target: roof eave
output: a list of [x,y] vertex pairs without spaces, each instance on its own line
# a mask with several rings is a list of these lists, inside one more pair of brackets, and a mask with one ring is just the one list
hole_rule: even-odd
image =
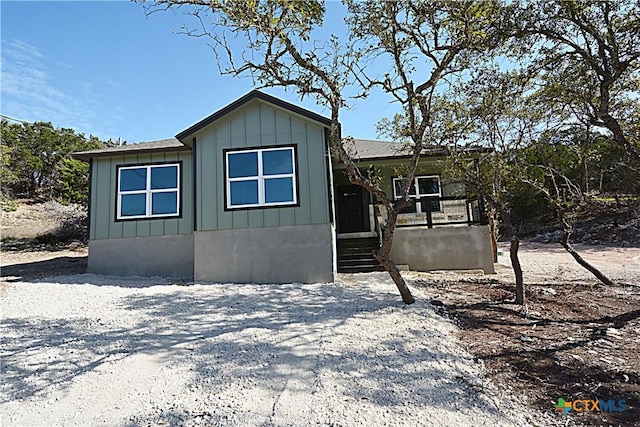
[[173,152],[191,151],[191,148],[187,146],[176,146],[172,147],[163,147],[151,148],[135,149],[121,150],[90,152],[92,151],[72,153],[72,157],[76,159],[89,162],[92,158],[99,158],[121,156],[147,154]]
[[[395,155],[378,156],[370,157],[354,157],[354,160],[361,161],[393,160],[398,160],[409,159],[413,156],[410,154],[397,154]],[[481,147],[463,151],[464,153],[470,156],[489,153],[493,152],[492,148]],[[443,158],[447,157],[451,153],[443,152],[437,153],[423,153],[419,156],[422,158]]]

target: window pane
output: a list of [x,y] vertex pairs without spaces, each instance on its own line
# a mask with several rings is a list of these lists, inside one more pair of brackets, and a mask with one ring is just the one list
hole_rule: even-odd
[[248,181],[236,181],[230,183],[230,202],[232,206],[249,205],[258,204],[258,180],[250,180]]
[[285,150],[278,150],[264,151],[262,155],[263,159],[263,175],[289,174],[293,173],[293,166],[292,149],[287,149]]
[[419,191],[421,195],[428,194],[439,194],[439,183],[437,179],[438,178],[430,177],[428,178],[418,178]]
[[178,167],[176,166],[164,166],[160,167],[152,167],[151,172],[151,189],[172,189],[178,187],[178,173],[177,175]]
[[247,152],[245,153],[234,153],[228,155],[228,168],[229,178],[258,176],[258,152]]
[[152,215],[165,215],[176,214],[178,213],[177,204],[177,192],[163,192],[159,193],[152,193]]
[[293,178],[274,178],[265,180],[265,203],[292,202],[294,201],[293,190]]
[[138,216],[146,214],[146,194],[125,194],[121,196],[121,203],[120,208],[122,217],[129,216]]
[[147,168],[136,168],[134,169],[120,169],[120,191],[146,190],[146,178]]
[[401,180],[397,179],[395,179],[393,180],[394,186],[394,196],[398,199],[401,193],[401,184],[402,184]]
[[[394,194],[397,199],[401,196],[402,185],[403,183],[403,179],[395,179],[394,182]],[[409,190],[409,194],[410,196],[414,196],[416,195],[415,182],[413,182]]]

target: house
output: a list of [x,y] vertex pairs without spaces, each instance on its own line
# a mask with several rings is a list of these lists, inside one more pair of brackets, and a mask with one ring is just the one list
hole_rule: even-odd
[[[383,229],[384,219],[368,192],[349,184],[342,164],[331,157],[328,144],[329,119],[259,91],[253,91],[169,139],[75,153],[75,157],[90,162],[89,245],[88,272],[121,275],[154,275],[192,278],[199,281],[270,283],[333,281],[336,271],[363,271],[379,268],[370,255]],[[460,198],[460,185],[441,183],[438,173],[437,153],[424,153],[412,191],[415,202],[400,219],[392,253],[395,262],[417,270],[450,269],[483,269],[486,273],[494,272],[488,227],[480,223],[480,210],[477,202]],[[405,158],[401,144],[356,140],[354,150],[361,165],[383,171],[386,192],[393,195],[398,183],[393,171]]]

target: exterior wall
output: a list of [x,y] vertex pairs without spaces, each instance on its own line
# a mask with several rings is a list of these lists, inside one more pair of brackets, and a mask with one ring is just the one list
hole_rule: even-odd
[[391,252],[391,258],[395,263],[408,265],[411,270],[423,271],[438,270],[462,270],[481,269],[486,273],[495,273],[488,226],[463,226],[459,227],[446,227],[429,229],[425,227],[409,227],[396,229]]
[[235,229],[195,232],[195,280],[208,281],[223,283],[233,282],[238,283],[284,283],[299,282],[303,283],[332,282],[336,271],[335,252],[335,233],[331,224],[307,225]]
[[[92,159],[90,213],[90,223],[89,236],[90,240],[126,238],[171,235],[184,235],[193,233],[193,164],[191,152],[187,151],[166,153],[142,154]],[[170,162],[181,161],[181,177],[182,181],[181,192],[181,217],[168,219],[130,220],[116,221],[116,165],[129,165]]]
[[[255,100],[222,118],[196,133],[195,154],[198,175],[196,185],[196,215],[197,219],[196,230],[243,229],[295,225],[325,224],[331,222],[329,211],[328,157],[326,153],[323,126],[302,118],[272,105]],[[299,207],[268,208],[225,211],[224,193],[225,189],[225,175],[222,150],[230,148],[243,148],[285,145],[296,144]]]
[[193,256],[194,252],[193,235],[157,236],[90,240],[89,245],[89,256],[87,272],[91,273],[124,276],[132,275],[149,276],[163,276],[187,278],[193,278]]

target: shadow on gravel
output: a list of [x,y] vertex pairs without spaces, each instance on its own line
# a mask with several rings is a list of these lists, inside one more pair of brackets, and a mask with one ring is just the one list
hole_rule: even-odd
[[28,251],[33,252],[41,252],[39,251],[53,252],[71,249],[84,246],[81,242],[75,241],[68,242],[60,241],[47,241],[46,239],[32,238],[2,238],[2,251],[5,252],[12,253]]
[[[479,396],[461,366],[472,364],[471,359],[461,359],[457,347],[440,338],[444,336],[435,329],[412,326],[412,322],[438,316],[424,306],[404,307],[395,293],[372,292],[372,287],[338,284],[310,285],[233,285],[229,284],[188,287],[153,293],[134,292],[118,300],[118,309],[133,313],[138,323],[123,329],[99,318],[47,319],[2,319],[3,396],[11,400],[28,398],[46,391],[48,386],[68,387],[73,379],[106,363],[140,353],[153,355],[167,364],[188,363],[196,374],[189,388],[208,391],[227,390],[232,383],[246,390],[259,389],[273,401],[264,405],[268,412],[251,412],[256,402],[216,400],[207,403],[210,414],[191,414],[177,402],[173,408],[167,408],[155,421],[150,414],[148,422],[181,423],[181,417],[205,417],[207,422],[218,423],[216,405],[234,405],[234,414],[252,418],[234,418],[232,422],[258,425],[271,422],[272,410],[288,388],[292,379],[301,381],[312,390],[328,376],[338,389],[326,391],[329,397],[354,402],[368,401],[379,407],[437,407],[447,411],[474,407],[485,413],[497,413],[494,404]],[[405,315],[406,327],[397,328],[401,333],[396,337],[376,328],[376,316],[397,311]],[[302,398],[311,399],[310,393],[302,393]],[[300,406],[311,402],[302,400]]]
[[79,257],[72,257],[64,256],[41,261],[3,266],[0,269],[0,277],[10,278],[2,281],[14,282],[21,281],[27,281],[40,278],[52,276],[81,274],[85,272],[87,267],[87,256]]

